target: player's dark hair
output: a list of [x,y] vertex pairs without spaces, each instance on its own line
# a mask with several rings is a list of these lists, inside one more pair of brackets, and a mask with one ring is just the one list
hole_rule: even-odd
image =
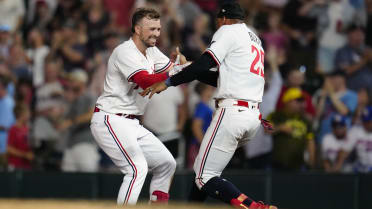
[[133,34],[135,31],[135,27],[142,18],[147,17],[145,18],[152,19],[158,19],[160,18],[160,14],[155,9],[149,8],[137,8],[132,17],[132,25],[131,30]]

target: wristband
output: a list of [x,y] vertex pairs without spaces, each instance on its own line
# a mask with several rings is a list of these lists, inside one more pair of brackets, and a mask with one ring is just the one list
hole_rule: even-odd
[[169,77],[165,80],[165,84],[167,87],[172,86],[170,79],[170,77]]

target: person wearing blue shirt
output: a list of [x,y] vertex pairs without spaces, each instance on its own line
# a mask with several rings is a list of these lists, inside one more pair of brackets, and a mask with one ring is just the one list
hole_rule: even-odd
[[193,137],[190,143],[188,153],[188,163],[187,161],[188,168],[192,168],[196,157],[198,153],[200,145],[204,135],[208,128],[212,119],[213,113],[213,109],[208,105],[213,95],[214,91],[214,87],[202,83],[198,83],[195,87],[195,91],[199,94],[200,98],[200,102],[196,106],[195,111],[193,117],[192,125],[192,129]]
[[356,25],[352,25],[347,29],[348,35],[348,41],[346,45],[338,50],[334,61],[336,69],[343,71],[347,76],[346,86],[350,89],[356,91],[362,88],[367,88],[371,85],[372,79],[372,70],[371,66],[372,60],[372,49],[365,45],[365,35],[364,28],[360,27]]
[[351,122],[352,116],[357,106],[358,98],[357,93],[351,90],[347,89],[346,84],[345,74],[341,71],[335,71],[325,79],[325,80],[321,95],[317,107],[317,114],[320,119],[320,123],[318,135],[317,139],[320,141],[324,135],[332,131],[331,121],[332,117],[336,114],[340,114],[346,117],[346,124],[348,128],[351,126]]
[[7,143],[7,134],[9,129],[15,122],[15,118],[13,112],[14,102],[13,98],[9,96],[7,92],[8,80],[5,76],[0,76],[0,130],[0,170],[4,168],[5,168],[5,159]]

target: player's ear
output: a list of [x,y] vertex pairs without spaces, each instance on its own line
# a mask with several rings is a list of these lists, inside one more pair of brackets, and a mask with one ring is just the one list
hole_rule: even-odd
[[140,33],[141,27],[138,23],[137,26],[136,24],[134,28],[135,30],[135,34],[139,35]]

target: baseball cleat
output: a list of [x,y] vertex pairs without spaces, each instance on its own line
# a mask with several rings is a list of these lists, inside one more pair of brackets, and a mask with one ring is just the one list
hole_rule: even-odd
[[237,199],[232,199],[230,203],[236,208],[243,209],[279,209],[275,206],[271,205],[267,205],[262,202],[263,201],[256,202],[252,202],[250,206],[247,205],[243,203]]
[[252,202],[250,206],[247,208],[252,209],[279,209],[275,206],[271,205],[267,205],[265,204],[261,201],[257,202]]
[[160,203],[164,204],[168,203],[169,199],[169,195],[170,194],[166,193],[157,190],[153,192],[150,198],[150,203]]

